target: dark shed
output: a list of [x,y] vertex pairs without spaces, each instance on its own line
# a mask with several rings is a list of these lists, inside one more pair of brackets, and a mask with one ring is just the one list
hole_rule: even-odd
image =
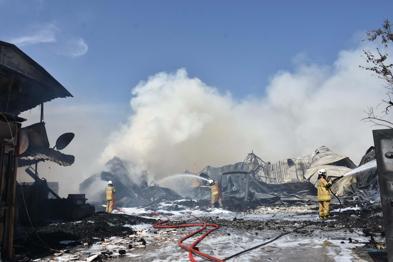
[[22,112],[55,98],[63,97],[72,97],[72,94],[67,91],[62,84],[61,84],[42,67],[17,47],[14,45],[6,42],[0,41],[0,112],[5,112],[17,115]]

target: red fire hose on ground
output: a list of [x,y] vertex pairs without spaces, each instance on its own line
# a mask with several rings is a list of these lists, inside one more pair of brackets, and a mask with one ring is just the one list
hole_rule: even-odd
[[[219,262],[223,262],[224,260],[207,254],[200,251],[197,246],[203,239],[216,230],[220,227],[218,224],[210,223],[191,223],[175,225],[167,224],[170,221],[159,221],[152,226],[157,229],[181,228],[200,227],[198,230],[192,232],[181,238],[178,242],[178,246],[185,250],[189,252],[189,259],[191,262],[195,262],[194,254],[211,261]],[[198,234],[203,233],[201,232],[205,232],[200,236],[193,242],[189,245],[184,244],[184,241]]]
[[[211,233],[221,227],[217,224],[211,223],[190,223],[174,225],[168,224],[169,220],[164,221],[158,221],[157,223],[153,224],[153,228],[158,229],[170,229],[196,227],[201,227],[197,230],[192,232],[181,238],[178,242],[178,246],[185,250],[189,252],[189,260],[192,262],[196,262],[194,254],[211,261],[218,262],[223,262],[243,254],[271,243],[284,236],[295,232],[306,227],[310,226],[312,224],[307,224],[297,227],[290,231],[282,233],[272,239],[257,245],[236,253],[223,259],[218,258],[199,251],[197,245],[205,238]],[[190,245],[184,244],[184,241],[206,230],[209,229],[199,237]]]

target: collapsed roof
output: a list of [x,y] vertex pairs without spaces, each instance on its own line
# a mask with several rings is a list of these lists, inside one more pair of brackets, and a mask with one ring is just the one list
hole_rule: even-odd
[[315,184],[317,180],[317,171],[322,168],[326,169],[330,177],[338,177],[350,171],[354,168],[356,168],[356,166],[350,158],[336,153],[332,151],[326,146],[322,146],[316,149],[312,159],[310,167],[306,170],[305,178],[311,182],[311,183]]
[[[348,157],[334,152],[324,145],[315,150],[314,154],[294,159],[288,159],[275,163],[265,162],[253,153],[249,154],[244,162],[237,163],[220,167],[214,167],[208,166],[202,172],[211,178],[219,182],[224,195],[247,199],[246,194],[251,193],[255,199],[268,198],[271,196],[278,196],[282,199],[292,195],[303,196],[313,194],[309,186],[312,185],[316,187],[317,181],[317,171],[323,168],[327,170],[328,177],[338,177],[342,177],[334,183],[332,187],[333,192],[340,196],[357,193],[361,190],[375,186],[376,180],[376,174],[375,169],[368,169],[359,172],[352,160]],[[375,153],[371,147],[362,159],[360,166],[375,159]],[[353,170],[358,171],[354,175],[343,177],[342,176],[349,173]]]
[[[261,159],[252,153],[247,156],[246,161],[219,167],[214,167],[208,166],[202,171],[201,176],[206,176],[218,182],[221,188],[224,204],[227,208],[233,208],[233,204],[240,200],[245,202],[243,204],[250,201],[256,204],[268,201],[276,201],[280,200],[297,201],[300,199],[304,200],[311,199],[307,196],[315,195],[315,189],[312,184],[306,181],[300,182],[293,182],[277,184],[269,184],[262,181],[256,176],[256,172],[261,172],[260,164],[255,165],[256,161],[261,164]],[[198,192],[197,197],[201,199],[210,197],[210,192],[206,190],[202,192]],[[206,182],[201,185],[207,186]]]
[[0,112],[5,112],[17,115],[22,112],[48,101],[57,98],[72,97],[72,95],[53,77],[42,67],[17,47],[14,45],[6,42],[0,41]]

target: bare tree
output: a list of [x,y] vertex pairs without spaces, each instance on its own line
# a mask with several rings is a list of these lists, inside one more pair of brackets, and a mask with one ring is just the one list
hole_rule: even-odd
[[389,128],[393,128],[393,122],[386,119],[389,116],[390,110],[393,106],[393,102],[392,98],[393,94],[393,64],[388,62],[389,52],[389,47],[393,44],[393,40],[392,25],[389,20],[385,20],[381,28],[368,32],[367,35],[368,40],[372,42],[376,42],[380,46],[373,52],[366,50],[363,51],[366,57],[366,61],[369,66],[363,68],[370,71],[374,72],[379,78],[383,79],[386,85],[386,90],[387,90],[385,98],[382,101],[384,106],[384,110],[380,113],[376,113],[374,108],[370,108],[367,112],[367,116],[364,119],[376,125],[383,126]]

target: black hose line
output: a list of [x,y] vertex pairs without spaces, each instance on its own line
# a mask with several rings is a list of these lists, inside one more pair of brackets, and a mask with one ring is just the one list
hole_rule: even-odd
[[232,255],[223,259],[225,261],[236,257],[241,255],[245,253],[253,250],[271,243],[284,236],[295,232],[298,230],[302,229],[311,225],[312,224],[307,224],[309,225],[304,225],[295,229],[291,231],[285,232],[279,235],[272,239],[255,246],[252,247],[239,252]]
[[[272,239],[255,246],[252,247],[239,252],[232,255],[223,259],[225,261],[241,255],[245,253],[253,250],[271,243],[284,236],[295,232],[300,229],[302,229],[308,226],[310,226],[310,224],[308,225],[304,225],[293,230],[288,232],[285,232],[279,235]],[[329,188],[329,190],[334,196],[338,201],[340,205],[340,211],[343,206],[341,201],[335,193]]]
[[342,203],[338,196],[330,189],[329,190],[332,194],[338,201],[340,205],[340,213],[341,211],[341,210],[343,207]]
[[[337,199],[340,205],[340,213],[341,211],[341,210],[343,207],[342,203],[338,196],[332,191],[330,187],[329,186],[329,190],[332,195]],[[333,185],[334,183],[344,177],[342,176],[335,178],[332,182]]]

